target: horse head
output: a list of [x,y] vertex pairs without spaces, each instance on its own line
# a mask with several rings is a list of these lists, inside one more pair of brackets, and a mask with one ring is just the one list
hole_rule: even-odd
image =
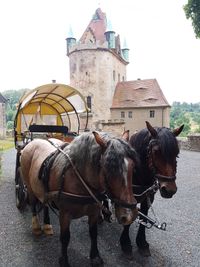
[[179,152],[178,142],[176,138],[181,132],[183,129],[184,125],[182,125],[178,128],[172,131],[165,127],[156,128],[152,127],[150,123],[146,122],[147,128],[150,134],[150,140],[148,146],[148,162],[149,166],[153,171],[155,177],[159,185],[160,192],[162,197],[166,198],[170,198],[176,193],[177,189],[176,182],[175,183],[176,177],[177,159]]
[[136,218],[138,214],[137,207],[136,208],[137,202],[133,195],[132,190],[132,174],[136,164],[136,153],[126,141],[122,139],[116,138],[111,138],[107,140],[99,135],[97,132],[93,132],[97,143],[101,146],[102,150],[101,165],[106,189],[108,194],[112,201],[115,205],[115,212],[117,219],[120,224],[127,225],[132,223]]

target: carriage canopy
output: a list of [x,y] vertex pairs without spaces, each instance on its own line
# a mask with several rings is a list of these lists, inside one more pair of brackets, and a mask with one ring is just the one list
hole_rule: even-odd
[[25,132],[29,131],[30,125],[41,125],[66,126],[69,131],[79,133],[80,131],[84,131],[87,127],[88,117],[88,113],[89,111],[83,95],[76,89],[68,85],[62,84],[52,83],[40,86],[28,92],[20,99],[14,125],[15,135],[16,139],[21,139]]

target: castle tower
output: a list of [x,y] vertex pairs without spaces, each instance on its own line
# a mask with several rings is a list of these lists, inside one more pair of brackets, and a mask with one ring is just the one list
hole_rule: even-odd
[[98,8],[92,18],[88,26],[79,41],[77,43],[75,38],[70,35],[67,39],[67,54],[69,58],[70,78],[70,85],[76,87],[84,95],[91,110],[90,123],[89,128],[94,129],[100,120],[110,120],[110,109],[115,89],[117,82],[126,81],[126,67],[128,63],[128,58],[125,54],[125,52],[121,50],[119,34],[116,37],[115,33],[107,22],[106,15]]

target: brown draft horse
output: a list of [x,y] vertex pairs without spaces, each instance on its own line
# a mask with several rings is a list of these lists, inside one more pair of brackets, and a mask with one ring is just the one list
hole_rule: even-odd
[[[139,156],[140,160],[140,166],[136,171],[136,175],[134,175],[133,186],[133,192],[138,203],[140,203],[140,211],[146,216],[150,207],[150,203],[153,203],[155,192],[159,189],[160,193],[163,198],[170,198],[177,192],[176,179],[176,173],[177,163],[176,159],[179,153],[179,149],[178,142],[176,138],[181,132],[183,129],[184,125],[172,131],[168,128],[164,127],[152,127],[150,123],[146,121],[146,128],[131,136],[130,141],[130,145],[135,149]],[[149,244],[146,242],[145,228],[144,224],[140,224],[136,239],[136,243],[141,254],[145,256],[150,256]],[[120,242],[122,250],[127,257],[131,259],[133,257],[132,250],[131,241],[129,237],[129,229],[130,225],[124,227],[123,231],[120,238]]]
[[[62,247],[62,254],[59,260],[60,266],[70,266],[68,260],[67,250],[70,239],[70,223],[72,219],[76,219],[86,215],[88,216],[89,232],[91,240],[90,258],[92,266],[103,266],[103,261],[99,254],[97,246],[97,223],[101,206],[102,195],[106,192],[115,204],[116,214],[119,224],[127,225],[133,222],[137,216],[137,212],[136,201],[132,193],[132,174],[136,164],[136,153],[126,141],[118,138],[112,138],[105,134],[101,135],[96,132],[91,133],[85,133],[77,137],[69,144],[57,149],[48,140],[36,139],[27,144],[23,150],[21,156],[21,168],[23,180],[27,187],[28,192],[28,196],[32,211],[32,229],[34,234],[41,234],[41,227],[38,220],[37,213],[38,213],[37,206],[38,202],[43,203],[44,207],[44,233],[49,234],[53,233],[50,223],[48,208],[47,203],[51,203],[59,209],[60,231],[60,239]],[[62,143],[59,139],[56,143]]]

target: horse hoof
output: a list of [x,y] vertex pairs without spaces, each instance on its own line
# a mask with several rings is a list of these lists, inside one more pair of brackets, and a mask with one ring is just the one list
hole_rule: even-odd
[[104,265],[104,263],[102,259],[100,259],[102,258],[98,256],[98,257],[91,259],[91,266],[94,267],[103,267]]
[[125,244],[127,245],[121,244],[121,248],[123,253],[123,255],[126,259],[131,260],[133,259],[132,245],[130,244]]
[[45,224],[43,228],[44,234],[47,235],[53,235],[54,231],[53,233],[53,229],[52,225],[48,224]]
[[146,247],[142,248],[138,248],[139,253],[144,257],[148,257],[151,256],[150,250],[149,247]]
[[104,222],[104,218],[101,214],[98,218],[98,219],[97,223],[98,221],[98,225],[100,225]]
[[38,236],[42,235],[42,229],[40,228],[33,228],[32,231],[35,236]]
[[123,251],[123,255],[126,259],[130,261],[133,260],[133,252],[131,251]]
[[64,257],[60,257],[59,260],[59,266],[62,267],[70,267],[70,266],[67,259]]

